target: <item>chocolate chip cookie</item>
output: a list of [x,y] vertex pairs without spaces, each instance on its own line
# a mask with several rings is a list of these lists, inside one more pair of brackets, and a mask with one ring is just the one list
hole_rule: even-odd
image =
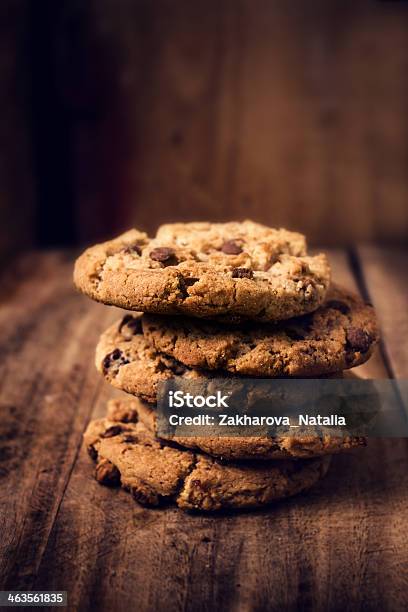
[[198,378],[202,375],[199,371],[184,365],[173,358],[159,353],[147,340],[142,333],[141,314],[136,315],[125,315],[121,320],[110,327],[101,337],[96,349],[96,367],[111,385],[153,403],[157,401],[157,387],[159,383],[175,376],[180,376],[191,379]]
[[150,506],[173,501],[184,510],[216,511],[222,509],[238,509],[262,507],[280,499],[294,495],[308,489],[319,481],[327,471],[330,457],[297,461],[225,463],[199,453],[175,448],[155,439],[154,435],[141,423],[111,421],[107,419],[99,419],[90,423],[84,437],[89,452],[97,463],[95,475],[98,482],[111,486],[121,486],[130,492],[139,503]]
[[379,339],[377,320],[372,306],[365,303],[361,298],[338,286],[332,286],[323,305],[313,313],[275,324],[230,326],[183,317],[174,318],[146,315],[142,319],[143,335],[155,349],[192,368],[204,368],[210,370],[222,370],[241,375],[270,377],[287,376],[317,376],[354,367],[365,362],[370,356]]
[[211,372],[188,367],[172,358],[155,350],[142,333],[141,320],[142,314],[132,315],[127,314],[119,321],[108,328],[101,336],[97,346],[95,362],[98,370],[111,385],[136,396],[150,403],[156,403],[160,384],[172,378],[177,377],[192,381],[202,380],[204,384],[212,379],[225,380],[225,384],[229,384],[228,391],[237,394],[242,390],[239,382],[227,373]]
[[262,321],[280,320],[314,311],[323,302],[330,282],[330,269],[325,255],[307,256],[305,241],[303,235],[280,229],[273,229],[249,221],[220,224],[205,223],[169,224],[160,227],[155,238],[151,239],[144,233],[134,229],[113,240],[92,247],[85,251],[76,262],[74,280],[77,288],[95,300],[127,309],[160,314],[183,314],[200,318],[241,317]]
[[[366,446],[366,438],[359,436],[352,436],[336,437],[323,432],[319,437],[305,431],[297,435],[273,437],[251,437],[223,436],[217,437],[195,436],[181,437],[177,435],[164,438],[182,447],[205,452],[209,455],[227,460],[261,460],[303,458],[309,458],[347,451],[353,448]],[[157,414],[155,409],[150,405],[135,398],[123,398],[108,402],[108,420],[115,422],[137,423],[141,421],[146,428],[157,436]]]
[[[96,349],[96,367],[103,375],[107,381],[115,387],[134,395],[150,403],[156,403],[159,384],[177,376],[189,380],[199,380],[226,379],[225,385],[229,383],[228,391],[239,394],[240,390],[239,378],[234,377],[228,371],[208,370],[193,368],[182,363],[173,357],[160,352],[154,347],[142,332],[142,325],[143,315],[139,314],[135,315],[127,314],[119,321],[111,326],[102,334]],[[340,377],[341,373],[333,372],[334,377]],[[254,384],[254,392],[258,389],[259,385]]]

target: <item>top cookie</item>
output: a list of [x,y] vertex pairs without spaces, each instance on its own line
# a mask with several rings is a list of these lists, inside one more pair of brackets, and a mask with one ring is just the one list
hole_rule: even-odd
[[201,318],[240,317],[262,321],[281,320],[314,311],[324,300],[330,281],[330,269],[325,255],[307,256],[305,240],[301,234],[271,228],[249,221],[220,224],[204,223],[170,224],[161,226],[153,240],[135,228],[113,240],[88,248],[76,262],[74,280],[77,288],[95,300],[127,309],[160,314],[186,314]]

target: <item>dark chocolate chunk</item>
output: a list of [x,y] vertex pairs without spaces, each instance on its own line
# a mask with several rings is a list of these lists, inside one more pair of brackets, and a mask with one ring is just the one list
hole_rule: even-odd
[[224,243],[221,248],[222,252],[229,255],[236,255],[241,253],[243,249],[242,248],[242,247],[233,240],[229,240],[225,242]]
[[[120,349],[116,349],[107,355],[105,357],[102,364],[104,373],[106,373],[113,364],[118,367],[129,363],[129,360],[125,358],[121,350]],[[115,365],[114,362],[118,362]]]
[[142,253],[142,251],[139,245],[128,245],[123,251],[124,253],[129,254],[135,253],[140,256]]
[[96,461],[98,457],[98,455],[97,451],[94,446],[91,445],[87,447],[88,453],[93,460]]
[[136,436],[132,435],[128,435],[123,438],[123,442],[128,443],[136,443],[138,442],[138,438]]
[[104,459],[96,465],[95,474],[96,480],[101,484],[108,486],[116,486],[120,484],[120,473],[118,469],[108,460]]
[[101,438],[110,438],[119,435],[123,430],[121,426],[119,425],[116,425],[109,427],[106,431],[101,434]]
[[232,271],[232,278],[243,278],[252,279],[253,277],[253,272],[251,269],[247,268],[234,268]]
[[104,359],[102,365],[104,373],[105,371],[106,373],[111,364],[111,360],[110,355],[106,355]]
[[120,414],[120,419],[117,419],[125,423],[137,423],[138,421],[138,414],[136,410],[130,409],[129,409]]
[[179,279],[180,285],[180,290],[182,294],[184,299],[188,297],[189,297],[188,288],[189,287],[193,286],[200,279],[193,277],[180,277],[180,281]]
[[150,252],[150,258],[155,261],[162,263],[168,264],[172,262],[173,263],[177,263],[177,258],[175,257],[175,253],[174,249],[167,247],[157,247]]
[[349,347],[356,351],[362,352],[366,352],[370,348],[371,342],[371,336],[365,331],[360,328],[355,327],[351,327],[347,329],[346,335],[347,343]]

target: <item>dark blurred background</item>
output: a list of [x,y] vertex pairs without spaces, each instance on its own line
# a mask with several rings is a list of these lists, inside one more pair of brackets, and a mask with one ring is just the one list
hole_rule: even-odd
[[45,247],[84,244],[111,236],[133,225],[151,231],[161,222],[194,219],[224,220],[251,217],[258,221],[304,231],[313,245],[345,245],[352,242],[405,243],[408,233],[408,2],[362,0],[0,0],[0,130],[0,255],[35,246]]

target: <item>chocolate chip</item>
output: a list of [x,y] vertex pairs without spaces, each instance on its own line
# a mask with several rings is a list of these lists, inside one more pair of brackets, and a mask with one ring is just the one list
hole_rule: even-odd
[[177,263],[177,258],[175,257],[175,253],[174,249],[167,247],[157,247],[150,252],[150,258],[153,260],[161,263],[170,264],[170,262]]
[[191,484],[192,484],[193,487],[201,487],[201,481],[199,480],[192,480]]
[[343,314],[348,314],[350,311],[350,307],[345,303],[341,301],[337,300],[331,300],[326,304],[328,308],[331,308],[339,311]]
[[131,254],[135,253],[140,256],[142,253],[140,246],[136,245],[129,245],[122,251],[127,254]]
[[106,373],[109,368],[111,364],[111,360],[110,355],[106,355],[102,363],[103,371]]
[[123,421],[121,422],[128,423],[137,423],[138,421],[138,414],[136,410],[130,409],[125,410],[121,411],[114,420]]
[[353,350],[365,353],[370,347],[371,343],[371,336],[365,331],[360,328],[355,327],[351,327],[347,329],[346,335],[347,343]]
[[[116,349],[110,353],[111,354],[106,355],[102,363],[104,373],[106,373],[113,364],[118,367],[129,363],[129,360],[125,358],[121,350],[120,349]],[[113,362],[117,362],[115,365]]]
[[232,271],[232,278],[245,278],[252,279],[253,277],[253,272],[251,269],[245,268],[234,268]]
[[120,472],[110,461],[106,460],[102,460],[96,467],[95,472],[95,476],[97,481],[101,484],[108,486],[116,486],[120,484]]
[[87,447],[88,453],[93,460],[96,461],[98,457],[98,454],[94,446],[91,445]]
[[114,426],[109,427],[105,432],[101,434],[101,438],[109,438],[114,437],[118,435],[123,431],[122,427],[118,425],[114,425]]
[[224,243],[221,248],[222,252],[229,255],[236,255],[241,253],[243,249],[242,248],[242,247],[233,240],[229,240],[225,242]]
[[119,327],[119,331],[121,334],[124,327],[130,330],[133,335],[142,333],[142,325],[140,317],[135,317],[131,315],[126,315],[121,322]]
[[128,435],[123,438],[123,442],[128,443],[137,443],[138,441],[137,437],[133,435]]
[[189,294],[187,288],[193,286],[197,281],[198,283],[199,279],[194,277],[180,277],[179,282],[180,291],[181,291],[183,298],[184,299],[189,297]]
[[188,287],[194,285],[197,281],[198,283],[199,279],[194,277],[184,277],[184,283],[186,287]]
[[305,338],[305,336],[294,329],[288,329],[286,330],[285,331],[286,335],[291,339],[295,341],[304,340]]

